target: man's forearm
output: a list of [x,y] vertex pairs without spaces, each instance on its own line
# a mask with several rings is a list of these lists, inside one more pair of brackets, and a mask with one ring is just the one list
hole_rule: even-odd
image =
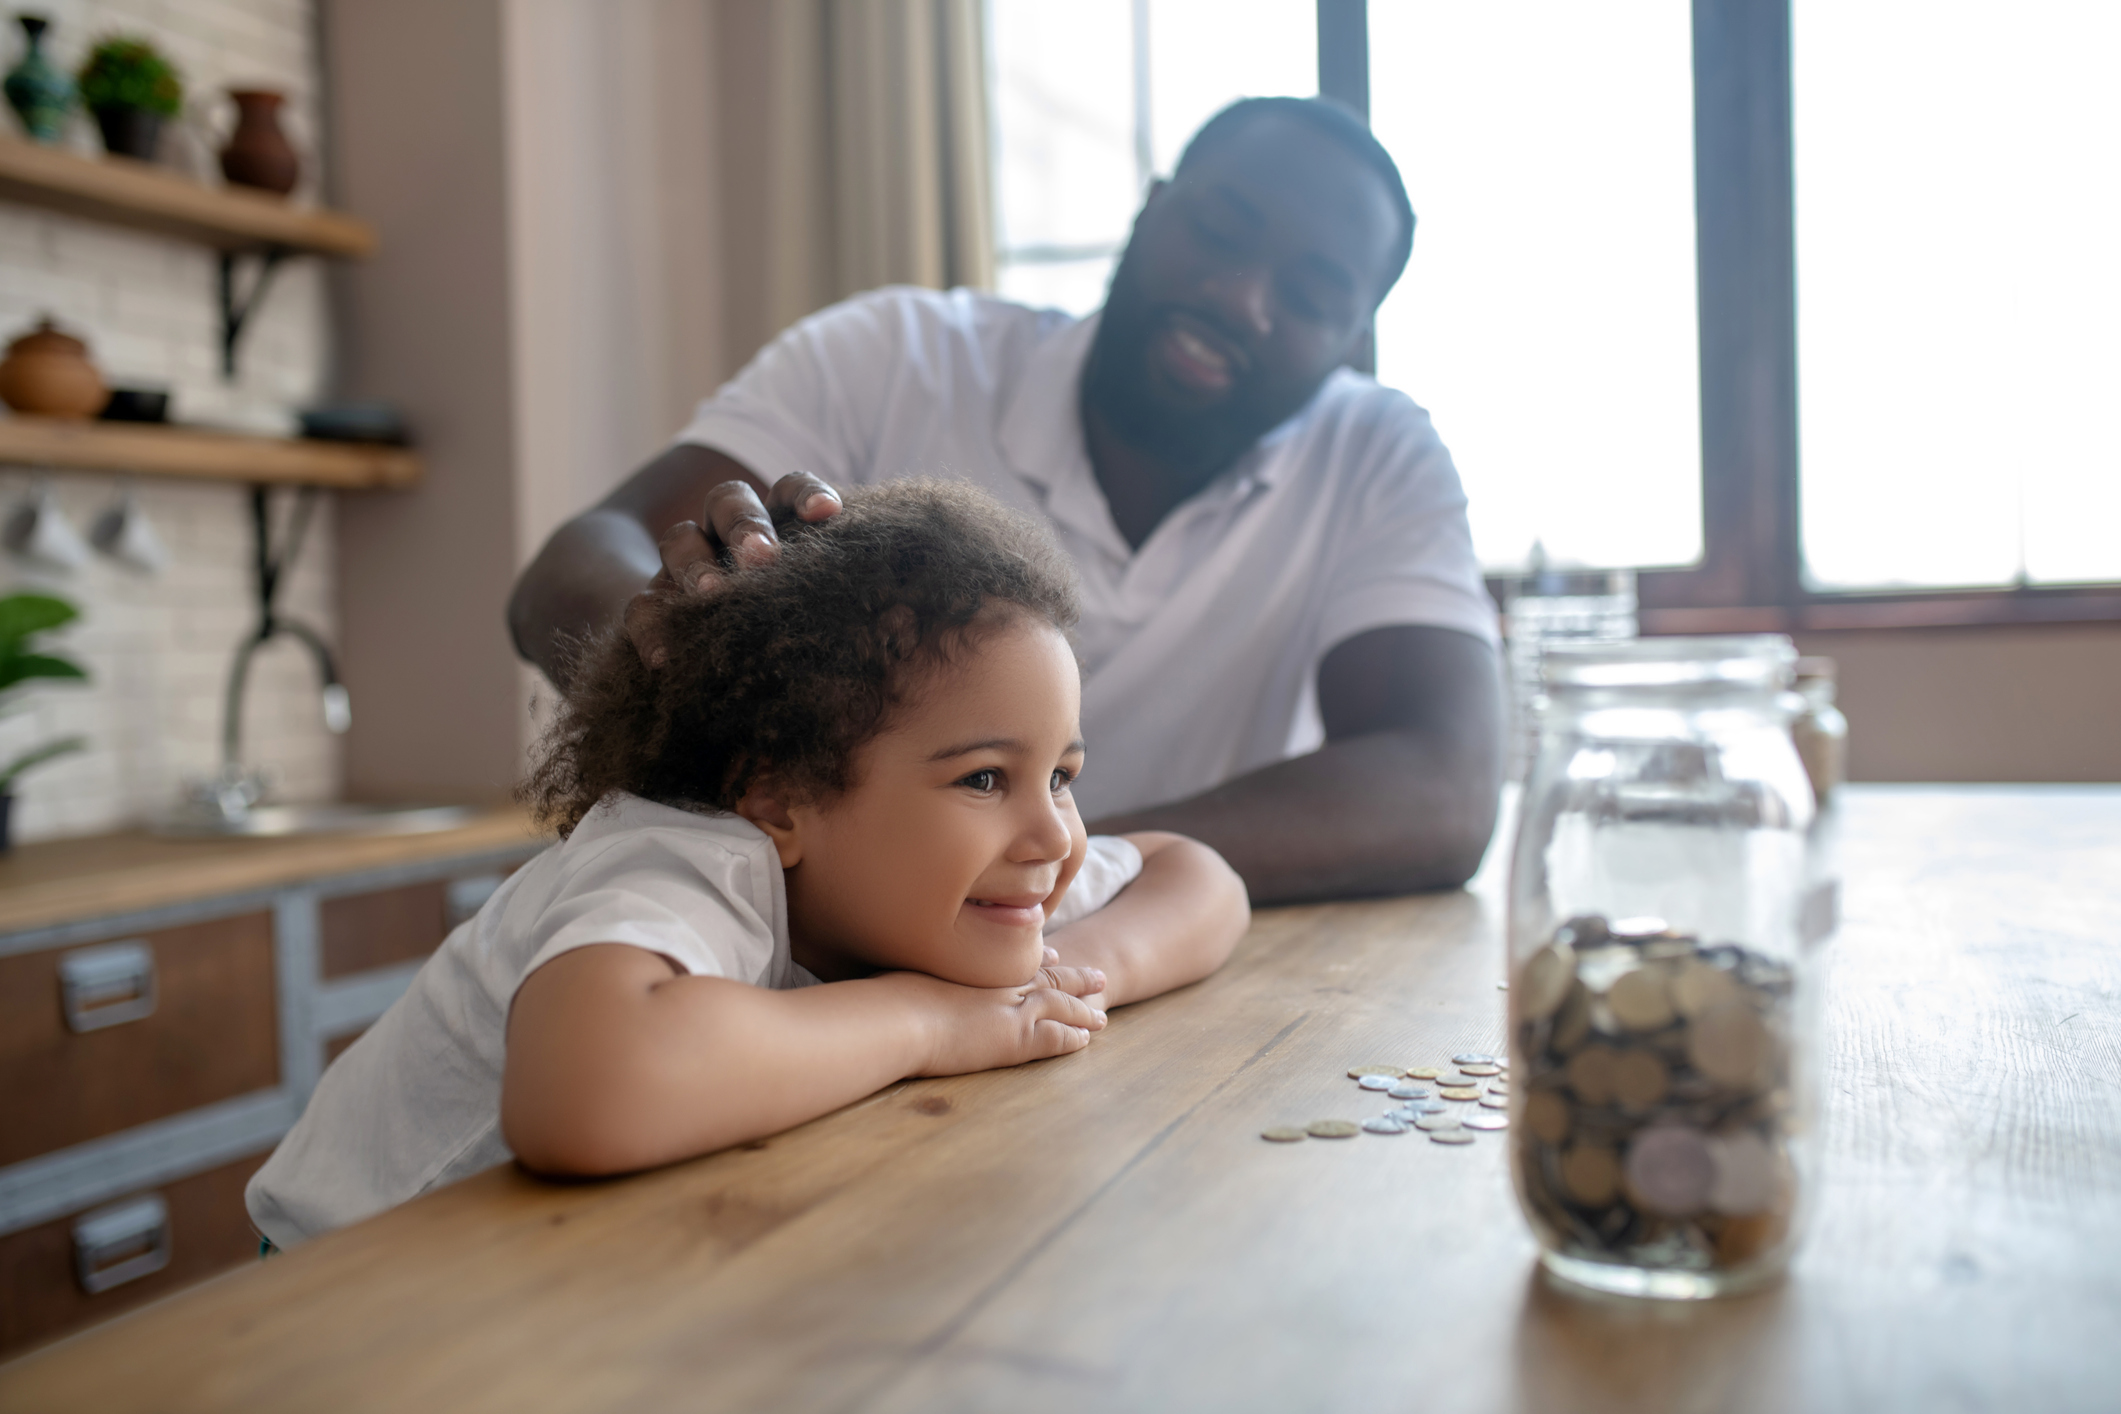
[[656,544],[636,518],[621,512],[598,509],[575,518],[556,531],[519,578],[509,603],[508,622],[518,654],[541,669],[553,683],[564,685],[572,646],[617,622],[629,598],[646,586],[661,567]]
[[1161,829],[1190,836],[1216,849],[1244,879],[1255,905],[1455,887],[1475,873],[1494,828],[1500,772],[1489,751],[1445,751],[1411,731],[1382,731],[1329,743],[1316,752],[1260,769],[1191,799],[1097,821],[1089,827],[1098,834]]

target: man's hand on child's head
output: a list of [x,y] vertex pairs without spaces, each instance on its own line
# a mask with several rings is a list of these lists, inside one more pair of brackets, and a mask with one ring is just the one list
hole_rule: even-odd
[[660,597],[676,591],[712,594],[728,569],[770,561],[781,547],[775,525],[796,519],[811,524],[828,519],[842,508],[840,497],[830,485],[810,473],[797,471],[782,478],[768,492],[763,503],[747,480],[718,481],[706,493],[700,521],[683,521],[667,529],[657,547],[663,565],[646,589],[633,597],[624,613],[624,632],[649,667],[659,667],[667,653],[656,636],[654,608]]

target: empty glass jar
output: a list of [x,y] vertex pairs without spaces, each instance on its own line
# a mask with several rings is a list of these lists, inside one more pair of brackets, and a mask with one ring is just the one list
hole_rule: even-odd
[[1544,655],[1545,708],[1512,859],[1509,918],[1513,1177],[1548,1270],[1580,1285],[1639,1296],[1698,1298],[1744,1289],[1780,1273],[1795,1242],[1813,1179],[1816,987],[1805,940],[1813,795],[1789,734],[1793,647],[1780,635],[1551,645]]

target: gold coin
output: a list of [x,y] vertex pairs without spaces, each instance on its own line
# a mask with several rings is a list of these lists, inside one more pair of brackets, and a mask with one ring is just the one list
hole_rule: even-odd
[[1288,1143],[1299,1142],[1307,1138],[1304,1128],[1289,1126],[1282,1126],[1267,1129],[1262,1132],[1261,1137],[1266,1140],[1278,1143]]
[[1564,1184],[1573,1198],[1587,1206],[1601,1207],[1611,1202],[1617,1193],[1621,1172],[1617,1158],[1611,1150],[1591,1145],[1578,1145],[1566,1151],[1559,1162]]
[[1449,1067],[1425,1066],[1411,1069],[1405,1073],[1405,1078],[1425,1080],[1434,1080],[1446,1073]]
[[1462,1129],[1431,1131],[1428,1136],[1432,1142],[1450,1145],[1466,1145],[1474,1142],[1474,1136]]
[[1569,1132],[1571,1117],[1569,1106],[1559,1095],[1551,1091],[1538,1091],[1528,1096],[1525,1112],[1526,1126],[1541,1140],[1551,1145],[1559,1145]]
[[1485,1078],[1499,1075],[1502,1069],[1499,1065],[1491,1064],[1465,1064],[1458,1067],[1463,1075]]
[[1613,1096],[1615,1053],[1605,1046],[1595,1043],[1586,1047],[1571,1058],[1566,1068],[1568,1083],[1575,1094],[1587,1104],[1602,1105],[1609,1103]]
[[1705,1076],[1723,1086],[1751,1088],[1759,1079],[1769,1055],[1771,1039],[1765,1026],[1744,1002],[1735,1002],[1713,1007],[1693,1020],[1687,1031],[1687,1055]]
[[1385,1075],[1395,1080],[1403,1078],[1406,1073],[1401,1067],[1389,1064],[1375,1064],[1352,1067],[1346,1072],[1350,1079],[1359,1079],[1366,1075]]
[[1453,1101],[1470,1101],[1479,1099],[1480,1093],[1477,1087],[1442,1086],[1436,1091],[1440,1098]]
[[1663,1100],[1669,1088],[1669,1070],[1655,1054],[1647,1051],[1631,1050],[1621,1054],[1612,1067],[1612,1091],[1623,1107],[1632,1110],[1647,1110]]
[[1360,1127],[1356,1122],[1338,1119],[1326,1119],[1312,1122],[1305,1127],[1305,1132],[1315,1138],[1331,1138],[1338,1139],[1355,1137],[1360,1131]]
[[1454,1114],[1422,1114],[1414,1120],[1414,1127],[1425,1132],[1444,1132],[1456,1130],[1462,1127],[1462,1120]]
[[1674,1019],[1674,1012],[1666,980],[1662,972],[1654,968],[1642,967],[1624,974],[1608,990],[1606,996],[1607,1005],[1621,1025],[1632,1031],[1645,1032],[1661,1029]]
[[1566,942],[1555,942],[1541,948],[1529,958],[1518,975],[1518,987],[1513,994],[1518,1003],[1520,1018],[1533,1021],[1543,1020],[1559,1007],[1568,994],[1576,972],[1576,961],[1573,948]]
[[1675,1007],[1681,1016],[1691,1019],[1717,1006],[1741,999],[1739,986],[1730,973],[1699,959],[1691,959],[1682,965],[1668,987]]
[[1591,1024],[1591,1004],[1588,990],[1579,983],[1573,985],[1555,1018],[1549,1048],[1559,1055],[1567,1055],[1576,1051],[1589,1035]]

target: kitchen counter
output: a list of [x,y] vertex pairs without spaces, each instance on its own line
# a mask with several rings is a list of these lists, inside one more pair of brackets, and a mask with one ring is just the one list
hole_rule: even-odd
[[139,831],[23,845],[0,858],[0,934],[103,916],[146,911],[222,896],[260,892],[328,876],[501,850],[538,838],[526,812],[513,806],[491,809],[461,828],[422,834],[394,835],[331,834],[265,839],[171,839]]

